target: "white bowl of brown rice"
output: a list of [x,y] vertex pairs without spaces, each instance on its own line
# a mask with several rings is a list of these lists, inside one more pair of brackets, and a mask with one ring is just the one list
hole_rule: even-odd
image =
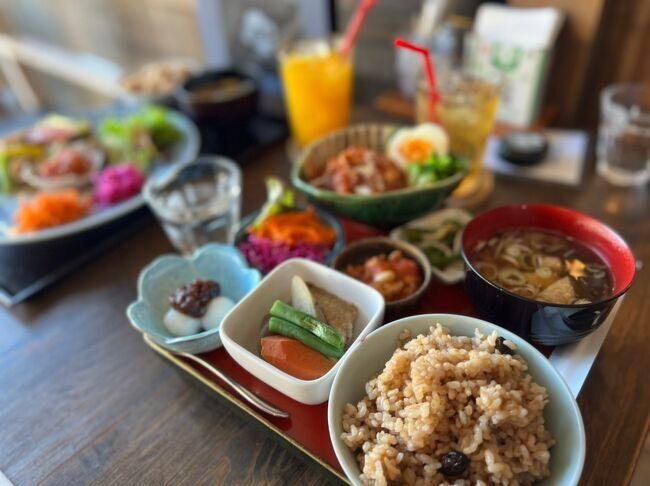
[[520,337],[496,325],[471,317],[446,314],[429,314],[408,317],[383,326],[349,351],[342,361],[331,390],[328,410],[329,432],[338,460],[352,484],[513,485],[577,485],[582,470],[586,449],[583,422],[576,402],[564,380],[541,353]]

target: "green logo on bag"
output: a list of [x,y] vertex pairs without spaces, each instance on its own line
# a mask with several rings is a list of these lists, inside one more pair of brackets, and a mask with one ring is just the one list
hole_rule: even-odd
[[492,49],[490,57],[490,62],[492,66],[504,73],[510,73],[517,69],[523,57],[523,50],[518,47],[514,47],[495,44]]

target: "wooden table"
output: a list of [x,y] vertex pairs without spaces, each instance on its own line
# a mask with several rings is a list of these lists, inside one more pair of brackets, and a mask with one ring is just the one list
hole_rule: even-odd
[[[0,468],[15,485],[52,484],[250,484],[320,484],[332,478],[273,440],[267,433],[155,355],[128,324],[124,309],[135,297],[138,271],[156,256],[172,249],[159,227],[148,218],[141,231],[100,258],[29,301],[10,310],[0,309]],[[650,367],[650,269],[641,268],[578,399],[586,427],[588,450],[582,484],[617,485],[628,483],[649,425],[650,389],[648,374]],[[628,240],[641,264],[650,262],[650,207],[647,188],[638,191],[614,189],[590,172],[580,190],[536,183],[497,179],[495,191],[485,206],[529,202],[548,202],[572,207],[595,216],[615,228]],[[287,175],[288,167],[283,146],[278,146],[245,167],[244,213],[257,208],[264,200],[263,178],[270,174]]]

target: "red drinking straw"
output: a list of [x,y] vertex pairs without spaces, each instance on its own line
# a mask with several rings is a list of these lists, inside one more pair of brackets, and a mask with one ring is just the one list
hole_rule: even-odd
[[352,48],[362,25],[368,13],[375,5],[377,0],[362,0],[358,5],[353,17],[347,28],[341,45],[340,52],[343,56],[347,56]]
[[431,59],[431,55],[429,50],[421,46],[411,43],[400,38],[398,38],[393,42],[396,47],[408,49],[421,55],[424,62],[425,70],[430,96],[430,118],[435,121],[436,115],[435,107],[440,97],[437,87],[434,67]]

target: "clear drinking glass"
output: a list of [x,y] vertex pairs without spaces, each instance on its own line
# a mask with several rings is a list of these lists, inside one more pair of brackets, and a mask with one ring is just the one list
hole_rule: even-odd
[[598,162],[597,167],[599,174],[609,182],[618,186],[638,186],[646,184],[650,179],[650,84],[615,84],[604,89],[601,95],[601,117],[599,131],[597,156]]
[[206,243],[213,242],[232,243],[239,223],[241,199],[241,171],[235,163],[227,158],[216,156],[202,156],[194,160],[171,168],[164,172],[152,175],[146,183],[143,192],[145,200],[159,220],[171,243],[182,253],[187,255]]

